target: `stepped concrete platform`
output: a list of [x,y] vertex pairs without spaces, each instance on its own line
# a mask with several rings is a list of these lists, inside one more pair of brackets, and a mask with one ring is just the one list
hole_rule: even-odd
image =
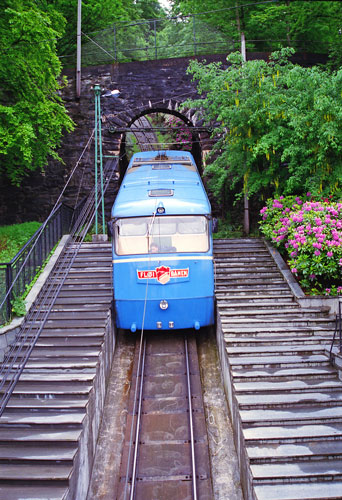
[[[104,400],[107,379],[115,346],[115,334],[111,310],[112,293],[111,280],[111,244],[83,243],[44,327],[4,412],[0,420],[0,498],[6,500],[81,500],[86,498]],[[57,272],[55,267],[48,278],[53,280]],[[38,325],[33,325],[31,336],[33,336]]]
[[279,266],[279,254],[274,260],[274,254],[262,239],[240,239],[236,240],[216,240],[214,244],[216,276],[216,291],[218,318],[217,336],[226,390],[235,433],[236,446],[240,462],[240,470],[245,498],[249,500],[315,500],[342,499],[342,385],[337,369],[330,363],[326,348],[331,342],[334,329],[334,317],[329,314],[329,308],[316,302],[311,308],[302,299],[303,306],[299,305],[297,283],[289,284],[286,274],[286,265],[282,262]]

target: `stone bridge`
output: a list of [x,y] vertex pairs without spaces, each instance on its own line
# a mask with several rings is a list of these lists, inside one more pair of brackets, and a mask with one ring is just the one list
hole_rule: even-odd
[[[157,112],[168,113],[181,118],[187,126],[193,129],[192,138],[192,153],[201,172],[205,155],[210,151],[213,141],[210,137],[210,131],[203,127],[203,118],[193,109],[181,110],[181,104],[189,98],[197,98],[196,87],[191,76],[186,73],[190,58],[180,58],[122,63],[104,66],[82,68],[81,97],[76,98],[75,69],[65,70],[69,84],[63,89],[62,96],[69,112],[76,125],[74,132],[64,137],[59,152],[64,164],[50,159],[45,172],[35,172],[25,179],[21,188],[13,187],[5,180],[0,191],[0,224],[7,224],[29,220],[44,220],[58,198],[72,169],[78,160],[94,129],[94,95],[93,86],[98,83],[105,93],[115,89],[120,91],[119,97],[101,98],[101,106],[103,126],[103,152],[105,156],[120,155],[120,172],[124,171],[127,165],[126,150],[126,131],[139,117]],[[87,193],[89,188],[94,182],[94,147],[83,157],[77,172],[65,194],[64,201],[73,206],[76,199]],[[216,55],[195,58],[209,62],[220,61],[225,65],[226,61],[226,54]],[[264,53],[248,54],[248,59],[267,58],[268,54]],[[296,62],[306,65],[313,63],[301,55]]]
[[[103,127],[103,140],[104,154],[117,154],[122,157],[121,166],[125,168],[127,159],[125,158],[126,144],[126,132],[139,117],[158,112],[178,116],[192,131],[192,152],[200,169],[206,154],[210,151],[213,142],[210,138],[210,131],[203,127],[203,118],[193,109],[187,109],[181,110],[182,103],[189,98],[197,97],[196,85],[192,80],[192,76],[186,73],[190,58],[171,59],[131,62],[93,68],[82,69],[81,97],[78,102],[75,95],[74,72],[68,74],[69,85],[65,97],[72,116],[76,116],[75,120],[79,125],[79,118],[89,120],[87,130],[94,125],[91,113],[94,99],[93,94],[93,85],[97,83],[103,90],[103,94],[107,94],[112,90],[120,90],[117,98],[107,97],[101,98],[101,107]],[[206,62],[221,61],[224,65],[226,55],[206,56]],[[82,118],[77,113],[84,114]],[[79,132],[75,131],[74,136]]]
[[[192,152],[201,171],[204,158],[211,148],[212,144],[209,131],[202,127],[203,122],[194,109],[180,110],[181,105],[187,98],[196,97],[196,86],[190,75],[185,74],[190,58],[176,58],[172,59],[124,63],[96,67],[82,68],[81,89],[81,98],[76,98],[75,69],[64,72],[68,79],[68,85],[63,89],[62,96],[69,113],[76,124],[75,131],[63,138],[59,154],[65,164],[50,159],[45,173],[35,172],[28,177],[20,188],[6,184],[0,194],[0,223],[14,223],[23,220],[43,220],[49,213],[60,193],[70,172],[76,163],[94,128],[94,95],[93,86],[98,83],[104,92],[116,89],[120,90],[119,98],[105,97],[101,99],[101,107],[103,127],[103,156],[120,155],[120,172],[127,166],[126,149],[126,131],[139,117],[157,112],[168,113],[181,118],[188,126],[193,128],[193,143]],[[94,146],[90,152],[84,155],[75,177],[65,194],[65,202],[73,205],[76,198],[82,196],[93,183],[94,157]],[[218,61],[225,62],[226,55],[206,56],[207,62]]]

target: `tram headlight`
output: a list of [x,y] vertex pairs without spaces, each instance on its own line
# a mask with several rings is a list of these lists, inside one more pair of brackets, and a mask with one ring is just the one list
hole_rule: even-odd
[[162,310],[166,310],[168,307],[168,302],[165,300],[161,300],[160,303],[160,307]]

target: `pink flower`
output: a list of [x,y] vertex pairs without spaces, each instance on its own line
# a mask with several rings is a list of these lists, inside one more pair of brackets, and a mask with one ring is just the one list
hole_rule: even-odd
[[320,254],[320,251],[319,250],[315,250],[314,254],[317,256],[321,255]]
[[292,273],[296,274],[298,272],[296,268],[292,268],[291,271]]
[[333,252],[332,251],[328,251],[327,253],[327,257],[332,257],[333,256]]

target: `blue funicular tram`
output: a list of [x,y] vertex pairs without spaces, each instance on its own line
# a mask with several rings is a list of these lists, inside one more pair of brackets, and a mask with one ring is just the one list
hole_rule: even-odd
[[113,207],[110,221],[113,250],[113,274],[114,296],[117,327],[134,331],[142,329],[161,330],[200,328],[214,323],[214,281],[212,233],[213,223],[210,204],[192,155],[187,151],[143,151],[132,156]]

